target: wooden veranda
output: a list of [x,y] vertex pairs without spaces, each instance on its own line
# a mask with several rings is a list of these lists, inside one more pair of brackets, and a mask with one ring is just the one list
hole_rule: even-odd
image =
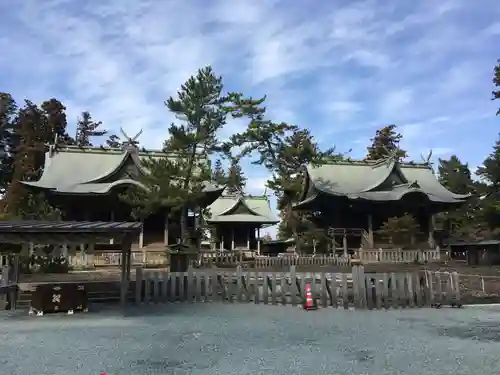
[[126,296],[130,281],[131,257],[131,244],[139,235],[142,229],[142,224],[137,222],[94,222],[84,221],[80,222],[72,221],[12,221],[0,221],[0,243],[3,248],[8,248],[7,244],[22,245],[10,253],[12,269],[9,273],[9,286],[4,287],[3,293],[11,291],[12,286],[16,287],[19,282],[19,260],[20,248],[27,247],[31,244],[62,245],[107,243],[111,240],[122,245],[121,260],[120,301],[123,307],[126,301]]

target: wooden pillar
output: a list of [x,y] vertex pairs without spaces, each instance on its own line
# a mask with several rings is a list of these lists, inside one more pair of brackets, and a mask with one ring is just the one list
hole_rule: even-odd
[[257,255],[261,256],[261,251],[260,247],[261,243],[260,234],[260,228],[257,228]]
[[[113,222],[115,221],[115,212],[112,210],[110,213],[110,221]],[[114,240],[112,237],[109,242],[110,244],[114,244]]]
[[434,235],[435,225],[435,217],[434,215],[430,215],[428,218],[428,242],[430,249],[434,249],[436,246]]
[[373,249],[374,245],[373,228],[373,219],[372,214],[368,214],[368,244],[370,249]]
[[348,248],[347,237],[347,233],[345,229],[344,228],[343,237],[343,253],[344,257],[347,257],[348,255]]
[[144,244],[143,238],[144,236],[144,221],[142,221],[143,227],[142,225],[141,230],[139,236],[139,240],[138,245],[139,249],[142,249]]
[[131,275],[130,277],[131,271],[131,247],[130,247],[126,254],[126,278],[128,281],[128,285],[130,285]]
[[129,237],[125,237],[122,241],[121,264],[121,272],[120,295],[120,303],[122,308],[125,308],[127,300],[127,295],[129,287],[130,276],[130,272],[131,246],[131,241]]
[[169,215],[168,211],[165,215],[164,233],[164,242],[165,246],[168,246],[169,244]]
[[[19,253],[10,256],[11,260],[10,265],[8,280],[14,285],[17,286],[19,283],[20,270],[19,259]],[[10,294],[10,302],[11,310],[16,310],[17,305],[18,293],[18,288],[12,288]]]

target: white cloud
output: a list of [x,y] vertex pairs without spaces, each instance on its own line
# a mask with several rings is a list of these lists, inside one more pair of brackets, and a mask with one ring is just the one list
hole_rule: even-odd
[[[228,90],[238,90],[256,97],[268,94],[268,110],[274,121],[286,121],[308,127],[325,146],[337,145],[344,152],[353,141],[372,137],[377,127],[390,123],[398,124],[405,137],[404,145],[417,159],[421,149],[454,149],[466,161],[469,153],[482,155],[490,150],[499,120],[494,117],[498,104],[490,102],[492,69],[497,58],[498,12],[493,11],[499,0],[485,0],[480,7],[467,0],[400,2],[385,4],[375,0],[310,4],[307,0],[291,2],[276,0],[262,2],[239,0],[230,3],[221,0],[180,2],[171,0],[119,0],[78,2],[66,0],[22,1],[16,9],[0,3],[0,49],[9,52],[0,56],[0,78],[3,90],[13,93],[20,102],[27,97],[37,102],[54,96],[65,103],[72,121],[81,110],[90,110],[94,117],[116,132],[122,126],[130,135],[143,128],[142,144],[149,147],[159,147],[166,134],[166,127],[172,118],[163,104],[196,69],[211,63],[217,74],[223,75]],[[258,167],[245,165],[247,176],[259,178],[267,172]],[[245,125],[241,121],[230,123],[221,138],[225,138]],[[475,123],[489,135],[483,138],[476,137]],[[261,189],[263,185],[256,182],[250,189]],[[366,145],[358,144],[363,153]]]

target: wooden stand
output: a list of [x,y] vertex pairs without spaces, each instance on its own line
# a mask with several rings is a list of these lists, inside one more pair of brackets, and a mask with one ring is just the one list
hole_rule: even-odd
[[47,313],[65,312],[70,315],[77,311],[88,311],[88,300],[85,285],[69,283],[67,284],[62,283],[60,284],[48,284],[38,286],[32,296],[30,315],[43,315]]

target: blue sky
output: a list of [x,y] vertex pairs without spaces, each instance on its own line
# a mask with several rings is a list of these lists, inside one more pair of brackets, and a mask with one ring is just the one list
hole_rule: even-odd
[[[121,125],[129,134],[145,129],[140,139],[145,147],[159,147],[166,134],[166,126],[172,119],[162,102],[199,68],[209,63],[224,78],[227,90],[237,90],[256,97],[267,94],[269,115],[273,120],[290,122],[309,128],[325,147],[335,145],[340,152],[352,149],[351,158],[363,156],[370,137],[383,124],[397,124],[404,137],[403,146],[416,161],[431,148],[436,157],[447,157],[453,152],[476,168],[490,151],[497,136],[500,119],[494,115],[500,104],[491,101],[493,65],[500,56],[500,3],[496,0],[472,1],[468,0],[372,1],[276,1],[235,0],[229,1],[110,0],[106,1],[28,0],[12,6],[11,2],[0,2],[0,49],[5,52],[0,57],[0,90],[12,93],[18,101],[28,98],[36,102],[55,96],[67,106],[71,127],[81,111],[88,110],[110,130],[115,132]],[[245,172],[250,178],[247,190],[253,193],[263,192],[267,171],[245,163]],[[243,128],[241,121],[228,124],[225,136]]]

